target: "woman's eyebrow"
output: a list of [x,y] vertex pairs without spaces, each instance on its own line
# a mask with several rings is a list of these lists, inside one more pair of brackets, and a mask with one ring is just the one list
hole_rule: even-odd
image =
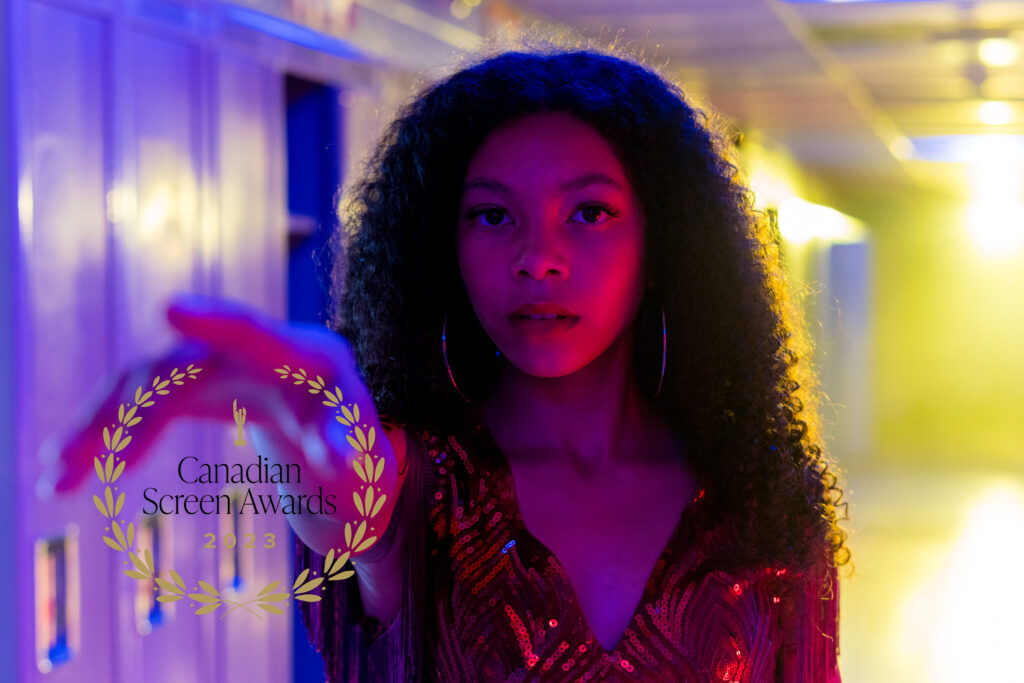
[[[558,187],[560,191],[564,193],[585,188],[592,185],[607,185],[619,190],[624,190],[623,185],[605,173],[589,173],[561,182]],[[464,185],[464,193],[474,189],[482,189],[505,195],[511,194],[511,189],[501,181],[485,178],[475,178]]]
[[571,191],[585,188],[591,185],[599,184],[611,186],[619,190],[624,190],[623,185],[611,177],[603,173],[589,173],[567,181],[560,183],[559,188],[563,193]]

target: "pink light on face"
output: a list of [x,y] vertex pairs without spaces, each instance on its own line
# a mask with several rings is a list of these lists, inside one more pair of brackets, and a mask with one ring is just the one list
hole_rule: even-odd
[[530,115],[500,127],[486,139],[469,162],[456,237],[458,261],[470,300],[480,323],[508,361],[524,372],[539,377],[564,377],[590,364],[625,334],[636,316],[644,288],[644,221],[638,201],[611,146],[595,129],[564,112]]

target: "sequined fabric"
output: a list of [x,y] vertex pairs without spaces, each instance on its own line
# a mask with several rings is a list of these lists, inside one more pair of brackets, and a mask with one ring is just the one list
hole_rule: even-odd
[[[800,574],[782,567],[734,568],[717,551],[716,536],[704,514],[702,492],[686,506],[645,587],[643,595],[619,643],[608,652],[589,629],[563,565],[524,525],[515,497],[511,469],[485,424],[479,419],[462,435],[418,431],[425,524],[422,550],[424,606],[420,628],[410,627],[413,596],[407,595],[398,619],[388,627],[364,615],[354,580],[343,603],[332,608],[342,627],[334,636],[361,641],[348,644],[349,654],[328,664],[327,681],[431,680],[448,683],[507,682],[647,681],[838,682],[836,635],[837,621],[834,571]],[[400,651],[422,641],[423,661],[412,667],[395,666],[410,653]],[[316,640],[325,650],[340,647],[321,634]],[[823,600],[825,585],[832,593]]]

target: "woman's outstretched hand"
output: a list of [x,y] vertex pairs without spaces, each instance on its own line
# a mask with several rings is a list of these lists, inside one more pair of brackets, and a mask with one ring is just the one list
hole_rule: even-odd
[[[383,458],[373,500],[387,495],[373,517],[376,537],[381,537],[397,498],[398,464],[389,440],[384,435],[370,394],[358,373],[352,353],[343,338],[323,327],[280,322],[250,307],[235,302],[194,295],[178,296],[167,309],[168,320],[184,338],[165,355],[127,367],[90,402],[67,433],[44,444],[44,457],[49,467],[40,484],[40,491],[70,492],[94,471],[94,458],[107,452],[103,438],[104,426],[114,433],[121,407],[126,411],[142,403],[140,396],[153,389],[154,406],[136,408],[140,421],[125,430],[131,437],[130,447],[123,451],[126,471],[142,461],[165,428],[179,418],[209,419],[233,425],[244,407],[245,429],[259,453],[275,464],[299,466],[300,480],[278,485],[282,494],[334,494],[335,513],[289,515],[289,521],[305,543],[322,554],[337,546],[343,523],[361,520],[353,504],[353,493],[361,493],[367,483],[357,474],[356,461],[365,474],[366,455],[352,443],[374,441],[368,449],[374,463]],[[335,418],[340,409],[323,404],[331,399],[352,413],[359,407],[355,423],[347,426]],[[168,394],[158,396],[155,390],[161,384]],[[362,439],[357,439],[356,425],[362,430]],[[165,383],[174,376],[178,382]]]

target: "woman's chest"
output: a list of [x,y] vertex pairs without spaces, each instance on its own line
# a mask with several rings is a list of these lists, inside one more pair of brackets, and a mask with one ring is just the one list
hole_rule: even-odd
[[554,556],[555,569],[565,572],[572,594],[586,621],[600,643],[609,651],[618,643],[656,574],[658,560],[668,552],[684,508],[692,497],[695,486],[681,466],[668,466],[635,470],[625,477],[599,480],[577,477],[565,468],[517,463],[511,466],[519,514],[529,534]]

